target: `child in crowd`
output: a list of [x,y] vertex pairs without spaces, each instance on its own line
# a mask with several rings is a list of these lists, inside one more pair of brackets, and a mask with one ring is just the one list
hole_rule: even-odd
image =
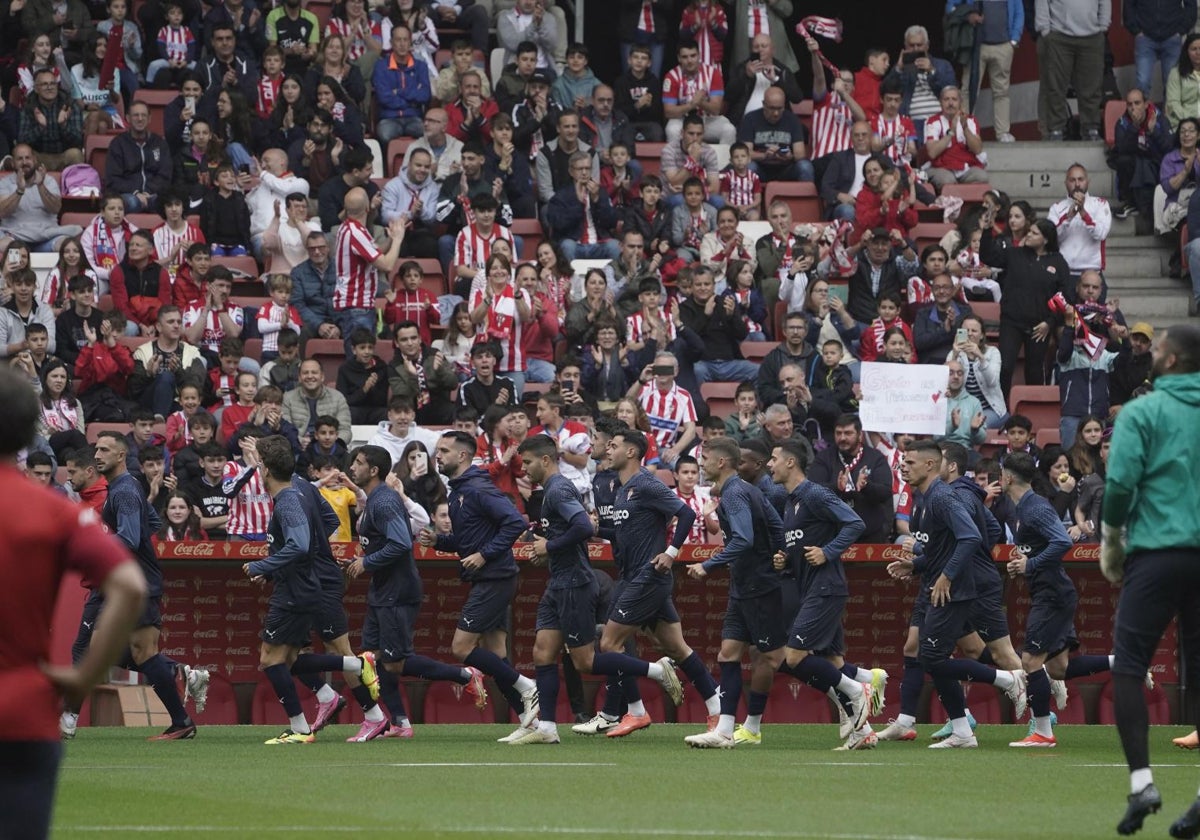
[[[914,344],[912,328],[899,317],[903,303],[900,292],[893,290],[885,290],[880,296],[877,303],[877,316],[865,329],[860,340],[859,357],[862,362],[876,362],[884,352],[884,336],[887,331],[895,326],[903,331],[910,345]],[[916,364],[917,360],[914,352],[911,362]]]
[[751,156],[749,148],[745,143],[737,142],[730,147],[730,164],[720,172],[721,194],[727,205],[732,206],[738,213],[739,219],[746,221],[758,221],[761,217],[760,207],[763,191],[763,185],[758,174],[750,169]]
[[824,403],[836,406],[836,410],[826,411],[824,415],[829,416],[858,412],[857,403],[853,393],[853,375],[847,366],[842,363],[845,356],[845,347],[839,339],[830,339],[821,344],[821,358],[814,365],[809,386],[814,403]]
[[41,284],[36,296],[37,302],[46,304],[54,310],[56,318],[70,305],[69,294],[70,283],[76,276],[88,279],[93,290],[97,279],[84,254],[80,240],[76,237],[68,237],[63,239],[59,249],[59,258],[57,264]]
[[190,27],[184,25],[184,14],[181,1],[173,0],[165,4],[165,25],[161,27],[157,35],[159,53],[162,57],[151,62],[147,69],[146,75],[147,85],[161,89],[177,89],[181,83],[184,70],[194,69],[198,53],[198,44]]
[[[679,457],[674,468],[676,496],[695,512],[696,518],[685,544],[698,545],[717,541],[716,536],[721,530],[715,512],[716,505],[707,487],[699,486],[700,471],[697,459],[690,455],[684,455]],[[668,541],[674,538],[674,520],[669,528]]]
[[153,239],[155,247],[156,261],[166,269],[173,282],[185,261],[188,251],[193,244],[205,242],[204,234],[197,226],[185,218],[185,197],[172,189],[160,199],[165,222],[153,230]]
[[383,307],[383,322],[390,327],[402,322],[410,321],[416,324],[423,344],[430,345],[432,341],[431,324],[440,324],[440,315],[436,299],[431,292],[422,287],[423,272],[417,261],[409,260],[401,264],[391,288],[386,294],[386,302]]
[[1040,461],[1041,451],[1034,441],[1032,421],[1026,416],[1013,413],[1003,425],[1003,430],[1007,438],[1007,444],[998,457],[1002,466],[1005,457],[1011,452],[1026,452],[1034,458],[1035,463]]
[[300,335],[291,330],[279,332],[277,354],[273,360],[267,361],[262,365],[259,374],[260,386],[273,385],[285,393],[297,387],[301,360],[299,351],[300,345]]
[[730,284],[730,290],[743,313],[742,317],[748,329],[747,341],[766,341],[765,325],[768,315],[764,299],[756,284],[754,267],[749,261],[733,260],[729,264],[727,274]]
[[967,301],[989,301],[1000,302],[1002,293],[1000,285],[994,278],[995,270],[983,264],[980,254],[982,231],[977,228],[971,231],[969,240],[959,249],[955,256],[955,260],[962,271],[959,281]]
[[219,440],[223,444],[228,444],[242,424],[252,422],[251,417],[256,413],[256,397],[258,390],[258,377],[256,373],[241,371],[235,375],[235,401],[221,410]]
[[277,45],[270,45],[264,50],[262,60],[262,71],[255,88],[256,92],[255,109],[258,118],[265,121],[269,120],[279,97],[280,89],[284,76],[283,71],[285,60],[282,50]]
[[217,168],[215,177],[216,185],[209,193],[203,205],[201,223],[206,239],[210,243],[213,256],[245,256],[249,254],[250,244],[250,214],[235,171],[231,164],[223,164]]
[[705,202],[704,182],[697,178],[688,178],[683,185],[683,205],[673,208],[669,240],[680,258],[687,262],[699,261],[700,245],[705,235],[716,230],[716,210]]
[[740,383],[735,392],[735,411],[723,419],[726,435],[740,442],[757,437],[761,434],[760,417],[761,410],[753,381]]
[[805,306],[808,287],[810,280],[809,273],[817,263],[818,249],[810,242],[797,239],[791,266],[785,267],[781,265],[780,272],[782,276],[778,300],[785,303],[787,313],[802,311]]
[[613,207],[622,210],[635,204],[638,196],[638,178],[631,165],[631,154],[629,148],[622,142],[613,142],[608,149],[610,162],[602,164],[600,168],[600,187],[608,196]]
[[375,352],[377,341],[371,330],[361,327],[353,329],[349,337],[354,356],[339,367],[337,377],[337,389],[346,397],[353,423],[374,425],[386,419],[389,383],[387,364]]
[[233,404],[236,398],[237,378],[244,347],[240,339],[234,338],[226,338],[221,341],[218,351],[218,365],[209,371],[208,384],[208,391],[206,402],[209,411],[214,413]]
[[352,526],[356,504],[356,495],[349,480],[330,455],[314,454],[309,461],[309,475],[325,500],[329,503],[339,520],[339,528],[329,539],[334,542],[350,542],[353,538]]
[[[178,478],[180,487],[185,487],[199,479],[203,471],[199,452],[202,447],[215,441],[218,426],[212,415],[202,410],[198,410],[187,419],[186,427],[189,443],[179,449],[172,452],[172,471]],[[168,424],[168,437],[171,428]]]
[[168,416],[166,424],[166,441],[168,449],[173,455],[192,443],[192,436],[189,425],[191,418],[195,416],[200,408],[202,400],[201,388],[198,383],[186,382],[178,387],[177,398],[181,409]]
[[260,361],[264,363],[275,359],[278,355],[278,343],[282,331],[291,331],[299,335],[302,324],[298,311],[290,302],[293,286],[292,278],[285,274],[275,274],[270,276],[268,284],[270,300],[257,311],[257,327],[263,342]]

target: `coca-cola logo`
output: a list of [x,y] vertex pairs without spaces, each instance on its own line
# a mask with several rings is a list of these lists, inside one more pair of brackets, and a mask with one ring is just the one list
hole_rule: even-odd
[[195,596],[192,600],[193,605],[216,605],[220,602],[218,596],[214,595],[208,595],[206,596]]
[[230,647],[225,649],[225,656],[249,656],[251,653],[251,647]]
[[162,622],[167,623],[177,623],[186,621],[186,613],[174,613],[172,614],[163,614],[161,617]]
[[215,554],[215,543],[209,542],[176,542],[167,544],[170,552],[170,556],[175,558],[188,557],[213,557]]
[[242,612],[240,613],[227,613],[225,616],[225,621],[230,622],[247,622],[251,621],[251,616],[249,612]]
[[871,621],[892,621],[896,620],[897,614],[894,612],[877,612],[871,614]]
[[192,635],[194,639],[215,639],[219,637],[219,632],[215,628],[210,630],[195,630]]
[[890,561],[906,559],[907,553],[901,547],[890,545],[884,548],[880,556],[880,561]]

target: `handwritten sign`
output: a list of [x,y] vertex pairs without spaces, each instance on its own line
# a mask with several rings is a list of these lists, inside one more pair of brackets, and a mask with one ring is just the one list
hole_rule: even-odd
[[866,362],[861,365],[861,389],[860,416],[865,430],[878,432],[945,435],[948,410],[945,395],[948,383],[948,368],[941,365],[919,365]]

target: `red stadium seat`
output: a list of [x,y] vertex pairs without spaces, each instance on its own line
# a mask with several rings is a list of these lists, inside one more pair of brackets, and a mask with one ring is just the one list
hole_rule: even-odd
[[414,140],[414,138],[406,137],[401,137],[390,140],[386,152],[386,159],[389,163],[387,173],[389,177],[394,177],[398,175],[403,163],[404,156],[409,146]]
[[1030,419],[1035,429],[1058,426],[1061,412],[1061,404],[1058,386],[1049,385],[1041,386],[1027,385],[1013,385],[1009,398],[1009,409],[1011,414],[1022,414]]
[[641,166],[644,174],[652,174],[661,175],[661,153],[666,144],[660,143],[638,142],[635,146],[635,157]]
[[812,137],[814,105],[812,99],[805,99],[797,103],[792,104],[791,109],[793,113],[800,117],[801,123],[805,126],[808,136]]
[[781,674],[776,676],[770,693],[764,718],[771,723],[829,723],[833,721],[833,711],[828,697],[791,677]]
[[740,347],[743,357],[754,362],[760,362],[774,349],[781,343],[777,341],[744,341],[740,343]]
[[132,431],[132,425],[128,423],[113,423],[91,422],[86,425],[87,440],[90,444],[94,444],[102,432],[116,432],[122,435],[125,435]]
[[234,725],[239,723],[237,700],[231,683],[220,674],[212,673],[210,677],[205,712],[193,715],[195,720],[199,725]]
[[940,243],[941,239],[949,232],[954,229],[954,225],[947,223],[920,223],[909,230],[909,238],[915,241],[918,255],[927,245]]
[[345,346],[341,339],[314,339],[309,340],[305,349],[305,358],[317,360],[321,366],[326,383],[336,382],[338,369],[346,361]]
[[244,342],[243,355],[256,361],[261,361],[263,339],[259,338],[254,339],[246,339]]
[[973,311],[983,322],[985,334],[991,336],[998,335],[999,324],[1000,320],[1000,304],[995,302],[973,302],[970,304]]
[[142,88],[135,92],[132,101],[146,103],[150,112],[150,119],[149,130],[161,136],[164,136],[164,117],[166,107],[180,95],[178,91],[170,90],[158,90],[146,88]]
[[536,259],[537,249],[545,235],[540,221],[536,219],[514,219],[510,228],[513,235],[522,237],[522,251],[517,258],[522,261],[531,261]]
[[102,179],[105,177],[105,165],[108,148],[116,135],[93,134],[86,136],[84,161],[98,171]]
[[950,184],[942,188],[941,194],[947,196],[955,196],[964,200],[964,210],[972,205],[982,204],[984,194],[993,188],[988,183],[976,184],[968,183],[966,184]]
[[[213,264],[227,267],[235,276],[235,281],[238,275],[256,279],[260,276],[258,265],[254,257],[248,256],[214,256],[212,260]],[[261,286],[256,285],[256,291],[262,291]]]
[[1050,445],[1061,445],[1061,429],[1057,426],[1036,429],[1034,438],[1038,447],[1042,449]]
[[157,214],[151,213],[127,213],[125,218],[135,229],[152,231],[163,223],[163,218]]
[[[1153,690],[1144,690],[1145,697],[1149,713],[1149,724],[1154,725],[1167,725],[1171,723],[1169,704],[1164,689],[1157,684]],[[1111,680],[1101,688],[1098,709],[1098,723],[1102,725],[1112,725],[1116,724],[1113,701],[1113,685]]]
[[791,210],[793,222],[800,223],[822,222],[822,216],[819,196],[815,185],[809,182],[795,182],[773,181],[767,185],[764,197],[764,207],[769,207],[774,200],[783,200]]
[[741,383],[723,382],[709,382],[701,385],[701,395],[708,408],[711,415],[723,417],[732,414],[736,411],[736,405],[735,396],[737,387]]
[[668,469],[657,469],[655,472],[657,478],[669,487],[675,487],[675,477],[673,472]]
[[97,214],[96,213],[76,212],[65,212],[61,214],[60,221],[61,225],[76,225],[85,228],[90,224]]

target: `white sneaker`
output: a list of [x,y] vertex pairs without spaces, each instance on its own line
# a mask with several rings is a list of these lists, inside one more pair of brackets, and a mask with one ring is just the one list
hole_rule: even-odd
[[851,733],[842,745],[835,748],[834,751],[845,751],[868,750],[877,747],[879,737],[868,727],[859,731]]
[[1066,707],[1068,700],[1068,691],[1066,683],[1062,680],[1050,679],[1050,688],[1052,696],[1058,709],[1061,710]]
[[663,656],[657,663],[663,670],[662,687],[675,706],[680,706],[684,696],[684,689],[676,671],[674,662],[668,657]]
[[873,690],[870,683],[861,683],[862,692],[859,697],[851,699],[851,711],[849,715],[851,723],[851,731],[857,731],[863,727],[870,713],[873,702]]
[[998,136],[997,141],[1003,143],[1011,143],[1015,142],[1015,137],[1010,133],[1005,133]]
[[835,705],[838,711],[839,717],[839,738],[844,741],[853,731],[851,724],[851,720],[840,702],[835,701]]
[[1020,669],[1009,671],[1014,681],[1012,686],[1004,692],[1013,701],[1015,719],[1019,720],[1024,717],[1027,707],[1027,678],[1025,672]]
[[72,739],[75,737],[78,723],[78,715],[70,712],[63,712],[60,718],[60,734],[63,739]]
[[592,735],[603,734],[609,730],[617,727],[620,720],[610,720],[598,712],[590,721],[572,726],[572,731],[577,734],[586,735]]
[[688,736],[683,739],[689,747],[704,749],[708,748],[725,749],[733,749],[736,743],[731,735],[725,735],[714,729],[706,732]]
[[1155,682],[1153,674],[1149,669],[1146,673],[1144,681],[1146,690],[1153,691],[1155,687]]
[[516,741],[532,732],[537,731],[537,721],[533,720],[529,726],[521,726],[508,735],[496,740],[500,743],[511,743]]
[[895,720],[891,720],[886,728],[877,733],[878,740],[889,741],[911,741],[917,739],[918,734],[914,727],[904,725]]
[[185,704],[189,696],[193,699],[196,713],[203,713],[206,705],[207,695],[210,678],[209,670],[194,668],[184,664],[185,688],[183,701]]
[[536,686],[521,694],[523,709],[519,715],[520,722],[523,727],[531,726],[536,719],[537,715],[540,710],[538,690]]
[[511,745],[557,744],[561,742],[556,730],[552,732],[544,732],[542,729],[538,728],[530,731],[518,738],[507,742]]
[[952,733],[950,736],[929,746],[930,749],[971,748],[978,748],[977,738],[973,735],[967,737],[963,737]]

